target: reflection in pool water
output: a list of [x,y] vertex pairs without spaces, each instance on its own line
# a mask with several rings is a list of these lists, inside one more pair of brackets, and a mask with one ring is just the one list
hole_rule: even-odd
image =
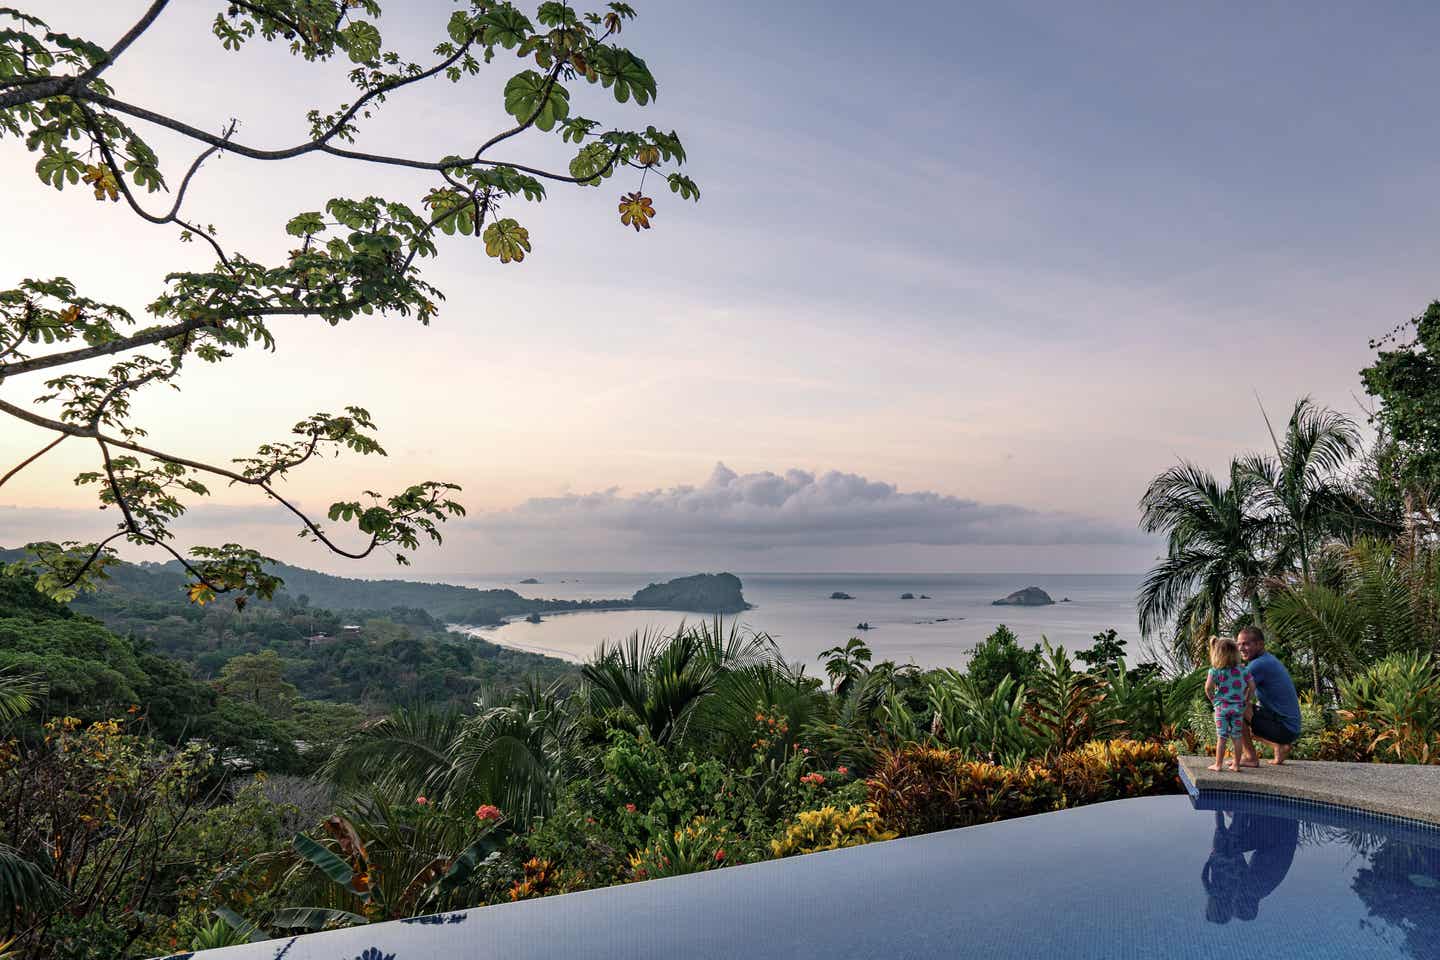
[[1299,840],[1299,820],[1252,813],[1231,813],[1228,822],[1226,812],[1216,810],[1214,814],[1215,825],[1211,853],[1201,875],[1207,897],[1205,914],[1207,921],[1222,924],[1233,918],[1243,921],[1255,920],[1258,915],[1260,902],[1280,885],[1291,867]]
[[599,957],[770,958],[983,958],[993,960],[1262,957],[1268,960],[1440,960],[1440,831],[1344,811],[1231,795],[1197,810],[1184,795],[1127,800],[924,836],[556,897],[464,911],[425,921],[379,924],[201,954],[202,960],[297,960],[456,960]]

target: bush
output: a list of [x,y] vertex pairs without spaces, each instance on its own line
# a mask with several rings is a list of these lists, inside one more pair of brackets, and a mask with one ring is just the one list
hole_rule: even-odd
[[869,798],[885,827],[907,836],[995,821],[1104,800],[1180,792],[1176,751],[1171,745],[1120,740],[1094,742],[1057,756],[1053,761],[1035,760],[1014,767],[967,760],[957,752],[912,745],[886,754],[869,783]]
[[907,836],[1015,817],[1055,808],[1060,794],[1057,785],[1044,766],[1031,762],[1015,768],[982,761],[967,761],[957,751],[911,746],[884,754],[869,784],[869,798],[886,828]]
[[1351,723],[1339,729],[1324,730],[1316,737],[1305,752],[1305,759],[1350,762],[1376,762],[1374,745],[1377,735],[1374,729],[1365,725]]
[[1016,636],[1008,627],[1002,624],[971,651],[966,673],[976,684],[982,693],[989,694],[1008,676],[1018,683],[1025,683],[1040,666],[1042,653],[1038,644],[1028,649],[1020,645]]
[[817,810],[800,812],[781,837],[770,843],[775,858],[861,845],[875,841],[894,839],[899,834],[883,829],[880,816],[871,805],[854,805],[844,810],[828,805]]
[[1056,766],[1066,805],[1077,805],[1133,797],[1173,794],[1180,791],[1176,752],[1169,744],[1123,740],[1092,742],[1079,749],[1062,755]]
[[1440,763],[1440,670],[1428,655],[1398,653],[1389,656],[1371,666],[1363,673],[1340,684],[1341,716],[1352,722],[1366,725],[1377,731],[1373,744],[1377,754],[1389,761],[1420,764]]
[[657,835],[650,843],[633,854],[630,859],[632,879],[640,880],[683,875],[726,866],[727,861],[727,845],[733,846],[729,832],[724,826],[713,823],[702,817],[685,826]]

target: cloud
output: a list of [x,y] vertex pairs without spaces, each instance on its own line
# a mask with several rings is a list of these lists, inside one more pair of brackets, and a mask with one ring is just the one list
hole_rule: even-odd
[[902,492],[895,485],[836,470],[818,474],[802,470],[740,474],[719,463],[706,482],[624,495],[617,487],[591,493],[530,499],[511,509],[482,515],[471,521],[500,545],[546,540],[590,543],[597,537],[645,543],[657,547],[702,547],[763,551],[771,548],[918,544],[942,546],[977,545],[1045,546],[1086,544],[1131,545],[1143,542],[1137,531],[1097,519],[1006,504],[992,504],[928,491]]

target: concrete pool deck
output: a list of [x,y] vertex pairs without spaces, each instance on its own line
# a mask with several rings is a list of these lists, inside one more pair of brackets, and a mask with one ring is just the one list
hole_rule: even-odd
[[1226,770],[1217,772],[1206,769],[1214,757],[1182,756],[1180,760],[1181,774],[1193,796],[1202,799],[1208,794],[1238,792],[1295,799],[1335,805],[1440,825],[1440,766],[1333,762],[1293,760],[1277,768],[1264,763],[1258,768],[1244,768],[1238,773]]

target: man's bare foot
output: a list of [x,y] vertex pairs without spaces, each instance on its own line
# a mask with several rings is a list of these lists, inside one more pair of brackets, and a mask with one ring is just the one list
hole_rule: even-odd
[[1258,768],[1260,765],[1258,756],[1249,756],[1251,757],[1242,758],[1239,763],[1243,767],[1251,767]]
[[1207,769],[1213,771],[1220,771],[1221,767],[1219,763],[1213,763],[1206,768]]
[[1227,769],[1234,772],[1240,772],[1240,767],[1237,762],[1232,760],[1228,765]]
[[1275,749],[1275,754],[1274,758],[1267,762],[1271,765],[1279,766],[1284,764],[1291,751],[1290,745],[1277,745]]

